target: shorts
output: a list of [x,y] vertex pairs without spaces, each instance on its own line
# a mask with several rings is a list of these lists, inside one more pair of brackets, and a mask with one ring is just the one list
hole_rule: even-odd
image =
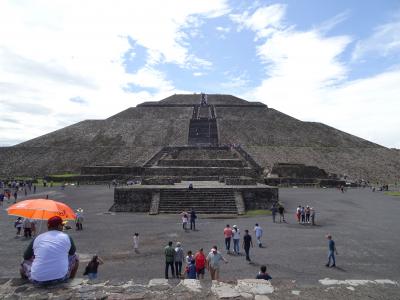
[[48,285],[60,283],[67,281],[69,279],[71,272],[76,266],[76,265],[79,261],[78,257],[75,253],[74,255],[69,255],[68,258],[69,265],[68,266],[68,271],[66,275],[64,277],[57,279],[46,281],[37,281],[32,279],[31,276],[31,269],[33,261],[34,260],[24,260],[21,264],[21,275],[31,281],[32,283],[40,285]]
[[198,269],[196,269],[197,274],[200,275],[198,274],[203,274],[204,276],[205,272],[205,267]]

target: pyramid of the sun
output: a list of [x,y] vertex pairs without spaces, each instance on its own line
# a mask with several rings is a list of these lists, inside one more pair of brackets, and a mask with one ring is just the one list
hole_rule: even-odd
[[269,169],[276,163],[301,163],[320,167],[331,173],[345,174],[355,179],[392,182],[400,179],[400,155],[398,151],[381,146],[320,123],[310,122],[303,122],[258,102],[251,102],[229,95],[207,95],[207,105],[200,106],[201,97],[198,93],[189,95],[174,95],[157,102],[146,102],[121,112],[104,120],[86,120],[67,127],[14,146],[0,148],[0,176],[25,175],[44,175],[69,172],[79,173],[83,166],[107,165],[122,166],[142,166],[165,146],[181,146],[206,143],[214,145],[239,144],[262,167]]

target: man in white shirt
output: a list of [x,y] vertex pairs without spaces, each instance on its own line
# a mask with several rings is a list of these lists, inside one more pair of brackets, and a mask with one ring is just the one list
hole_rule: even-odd
[[257,243],[260,248],[262,248],[262,244],[261,239],[263,233],[263,229],[260,227],[258,223],[256,223],[254,229],[254,230],[256,237]]
[[24,261],[21,266],[21,276],[28,279],[34,283],[41,285],[53,284],[63,282],[74,277],[78,268],[79,264],[78,258],[75,254],[76,248],[72,239],[66,234],[61,231],[63,227],[61,218],[57,216],[48,219],[48,232],[43,233],[36,237],[29,245],[24,254]]

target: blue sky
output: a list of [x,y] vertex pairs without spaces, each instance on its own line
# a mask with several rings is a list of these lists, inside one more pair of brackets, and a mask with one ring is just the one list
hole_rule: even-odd
[[175,93],[188,93],[199,92],[232,94],[251,101],[259,101],[301,120],[321,122],[388,147],[400,148],[400,101],[400,1],[384,1],[228,1],[222,0],[118,1],[60,1],[41,0],[37,1],[0,1],[0,145],[13,145],[85,119],[102,119],[145,101],[156,101]]

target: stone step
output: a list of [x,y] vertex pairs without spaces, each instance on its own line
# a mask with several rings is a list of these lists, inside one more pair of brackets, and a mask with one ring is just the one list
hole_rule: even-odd
[[239,159],[162,159],[158,161],[158,166],[167,167],[223,167],[238,168],[242,168],[246,166],[245,162]]

